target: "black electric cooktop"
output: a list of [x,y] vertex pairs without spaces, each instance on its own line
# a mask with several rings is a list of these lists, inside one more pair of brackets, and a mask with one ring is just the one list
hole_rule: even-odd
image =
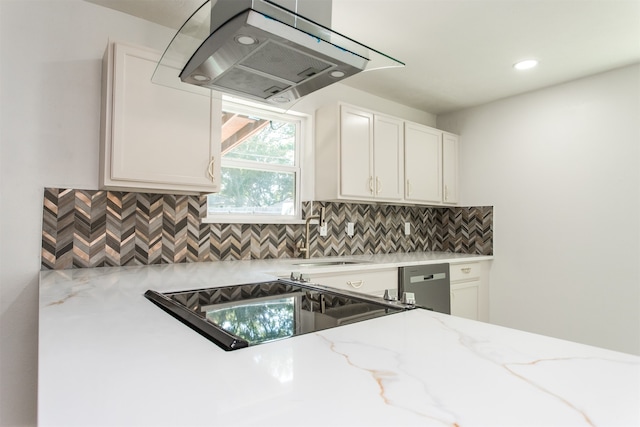
[[411,307],[395,302],[388,302],[380,298],[349,292],[343,292],[319,286],[280,279],[266,282],[176,292],[160,293],[149,289],[144,296],[182,322],[212,341],[224,350],[234,350],[271,341],[295,336],[387,315],[403,311]]

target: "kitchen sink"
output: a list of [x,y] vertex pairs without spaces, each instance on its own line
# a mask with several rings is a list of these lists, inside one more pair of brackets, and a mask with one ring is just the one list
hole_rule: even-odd
[[305,261],[293,263],[293,265],[304,267],[309,267],[330,266],[346,265],[365,264],[369,262],[367,261],[344,260],[319,260],[315,261]]

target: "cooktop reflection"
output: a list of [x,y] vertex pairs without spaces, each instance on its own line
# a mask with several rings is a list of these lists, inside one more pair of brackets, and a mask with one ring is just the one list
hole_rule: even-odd
[[182,322],[212,341],[225,350],[234,350],[268,342],[392,314],[410,308],[398,303],[390,303],[379,298],[329,289],[315,285],[282,280],[177,292],[161,293],[149,289],[144,296]]

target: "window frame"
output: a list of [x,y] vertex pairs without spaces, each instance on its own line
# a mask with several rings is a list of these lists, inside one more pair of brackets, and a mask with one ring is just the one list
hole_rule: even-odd
[[302,219],[302,203],[303,193],[302,189],[303,177],[302,161],[305,157],[303,152],[306,144],[305,139],[308,135],[310,123],[309,115],[291,111],[284,112],[271,110],[257,105],[224,99],[221,102],[221,111],[225,111],[247,115],[252,115],[271,120],[283,122],[294,123],[296,127],[295,153],[293,165],[283,165],[263,163],[257,168],[255,163],[249,161],[234,159],[225,159],[221,157],[220,163],[222,168],[229,167],[237,167],[245,169],[275,172],[293,173],[295,186],[294,197],[295,215],[248,214],[228,213],[219,213],[209,214],[207,205],[206,217],[202,219],[202,223],[228,223],[251,224],[296,224],[305,223]]

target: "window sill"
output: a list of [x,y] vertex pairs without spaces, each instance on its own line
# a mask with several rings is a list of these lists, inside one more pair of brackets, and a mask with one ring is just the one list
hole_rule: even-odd
[[268,217],[250,216],[236,216],[234,217],[208,217],[201,219],[201,223],[224,224],[305,224],[305,220],[298,218],[287,219]]

